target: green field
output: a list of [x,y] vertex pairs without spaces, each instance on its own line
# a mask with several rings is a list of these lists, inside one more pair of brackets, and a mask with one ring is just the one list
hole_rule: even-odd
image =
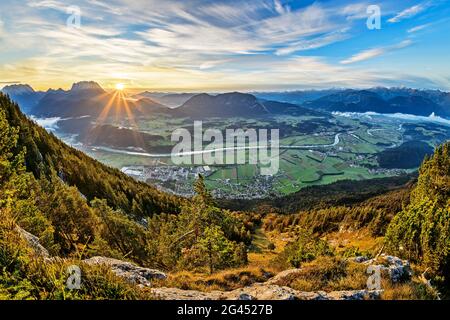
[[[379,178],[401,174],[414,170],[380,170],[376,155],[384,150],[398,146],[406,141],[420,137],[432,146],[442,142],[443,137],[450,136],[450,131],[446,127],[415,124],[405,124],[413,127],[403,128],[404,122],[393,118],[376,117],[369,119],[363,119],[335,116],[329,118],[311,117],[289,117],[265,119],[210,119],[203,123],[203,129],[213,128],[223,130],[230,128],[280,128],[280,141],[279,170],[272,178],[261,177],[259,164],[251,164],[211,165],[209,171],[204,173],[208,187],[226,196],[241,195],[247,192],[254,193],[265,188],[264,196],[270,192],[282,195],[289,194],[309,186],[328,184],[345,179],[357,180]],[[154,158],[137,155],[120,154],[93,149],[85,151],[95,158],[111,166],[119,168],[131,166],[164,167],[173,166],[170,157]],[[140,131],[163,136],[170,142],[170,133],[179,127],[192,128],[192,121],[185,119],[160,118],[142,120],[139,124]],[[164,185],[175,185],[187,191],[194,180],[195,174],[191,174],[188,179],[165,183]],[[340,137],[338,143],[334,145],[336,136]],[[191,166],[194,173],[197,166]]]

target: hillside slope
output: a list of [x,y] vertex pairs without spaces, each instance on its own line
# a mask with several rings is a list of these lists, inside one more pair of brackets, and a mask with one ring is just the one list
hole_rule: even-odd
[[0,108],[5,112],[8,123],[12,126],[19,128],[19,138],[16,150],[26,149],[25,161],[27,170],[31,172],[37,177],[50,176],[52,170],[69,185],[74,186],[90,201],[96,198],[106,199],[109,205],[116,209],[121,209],[128,213],[143,217],[163,212],[170,213],[178,212],[182,199],[160,192],[155,188],[146,184],[138,182],[117,170],[106,166],[77,150],[66,145],[53,135],[40,127],[21,113],[18,106],[10,101],[6,96],[0,94]]

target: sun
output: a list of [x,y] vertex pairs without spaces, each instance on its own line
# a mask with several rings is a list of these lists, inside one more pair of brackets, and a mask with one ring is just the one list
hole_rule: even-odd
[[121,91],[123,91],[125,87],[126,86],[122,83],[117,83],[115,86],[116,90]]

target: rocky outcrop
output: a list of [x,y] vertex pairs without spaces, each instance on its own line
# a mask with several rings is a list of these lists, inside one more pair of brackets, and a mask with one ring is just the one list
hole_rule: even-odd
[[18,226],[17,225],[16,229],[23,239],[28,243],[29,247],[33,250],[36,255],[45,259],[51,258],[50,257],[50,255],[47,249],[40,244],[39,238],[30,233],[23,229]]
[[[259,283],[246,287],[230,291],[220,291],[204,292],[193,290],[183,290],[175,288],[155,288],[151,290],[156,296],[162,299],[177,300],[375,300],[381,297],[382,290],[355,290],[326,292],[322,291],[310,292],[297,291],[289,287],[279,285],[288,282],[297,276],[301,269],[292,269],[281,272],[264,283]],[[370,266],[376,266],[389,275],[391,281],[395,283],[410,280],[412,273],[410,263],[397,257],[382,254],[372,259],[361,256],[350,259],[354,262],[360,263]]]
[[153,294],[160,299],[169,300],[358,300],[377,299],[381,296],[381,291],[358,290],[350,291],[339,291],[326,293],[321,291],[315,292],[308,292],[298,291],[291,288],[263,283],[259,283],[247,287],[230,291],[220,291],[204,292],[193,290],[183,290],[175,288],[156,288],[152,289]]
[[383,271],[389,274],[390,280],[394,283],[410,280],[412,274],[412,270],[409,261],[401,259],[397,257],[384,254],[382,254],[376,258],[370,259],[360,256],[353,258],[353,262],[362,263],[368,265],[377,266]]
[[158,270],[140,267],[132,263],[110,258],[97,256],[89,259],[83,260],[82,262],[89,265],[105,265],[111,268],[111,271],[120,277],[124,278],[127,282],[138,285],[150,287],[151,285],[151,280],[156,279],[165,279],[167,278],[166,274]]

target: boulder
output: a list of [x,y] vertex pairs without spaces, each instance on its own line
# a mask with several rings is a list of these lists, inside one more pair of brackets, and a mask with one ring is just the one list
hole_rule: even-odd
[[376,266],[389,274],[390,279],[393,283],[397,283],[402,281],[406,281],[410,279],[412,275],[412,270],[409,261],[400,259],[400,258],[390,255],[382,254],[375,258],[371,259],[361,256],[353,258],[352,261],[363,264]]
[[39,238],[30,233],[23,229],[17,226],[16,229],[17,231],[21,236],[28,244],[37,256],[41,257],[45,259],[49,259],[50,255],[47,249],[40,244]]
[[384,256],[384,257],[389,265],[386,267],[384,267],[384,270],[388,271],[389,274],[392,282],[396,283],[410,279],[412,275],[412,270],[409,261],[400,259],[400,258],[393,256],[386,255],[388,256]]
[[349,260],[357,263],[361,263],[365,262],[369,260],[366,256],[359,256],[351,258]]
[[151,280],[156,279],[165,279],[167,278],[166,274],[158,270],[140,267],[132,263],[110,258],[97,256],[89,259],[83,260],[82,262],[89,265],[105,265],[110,267],[112,272],[118,276],[124,278],[128,282],[134,284],[150,287],[151,285]]

